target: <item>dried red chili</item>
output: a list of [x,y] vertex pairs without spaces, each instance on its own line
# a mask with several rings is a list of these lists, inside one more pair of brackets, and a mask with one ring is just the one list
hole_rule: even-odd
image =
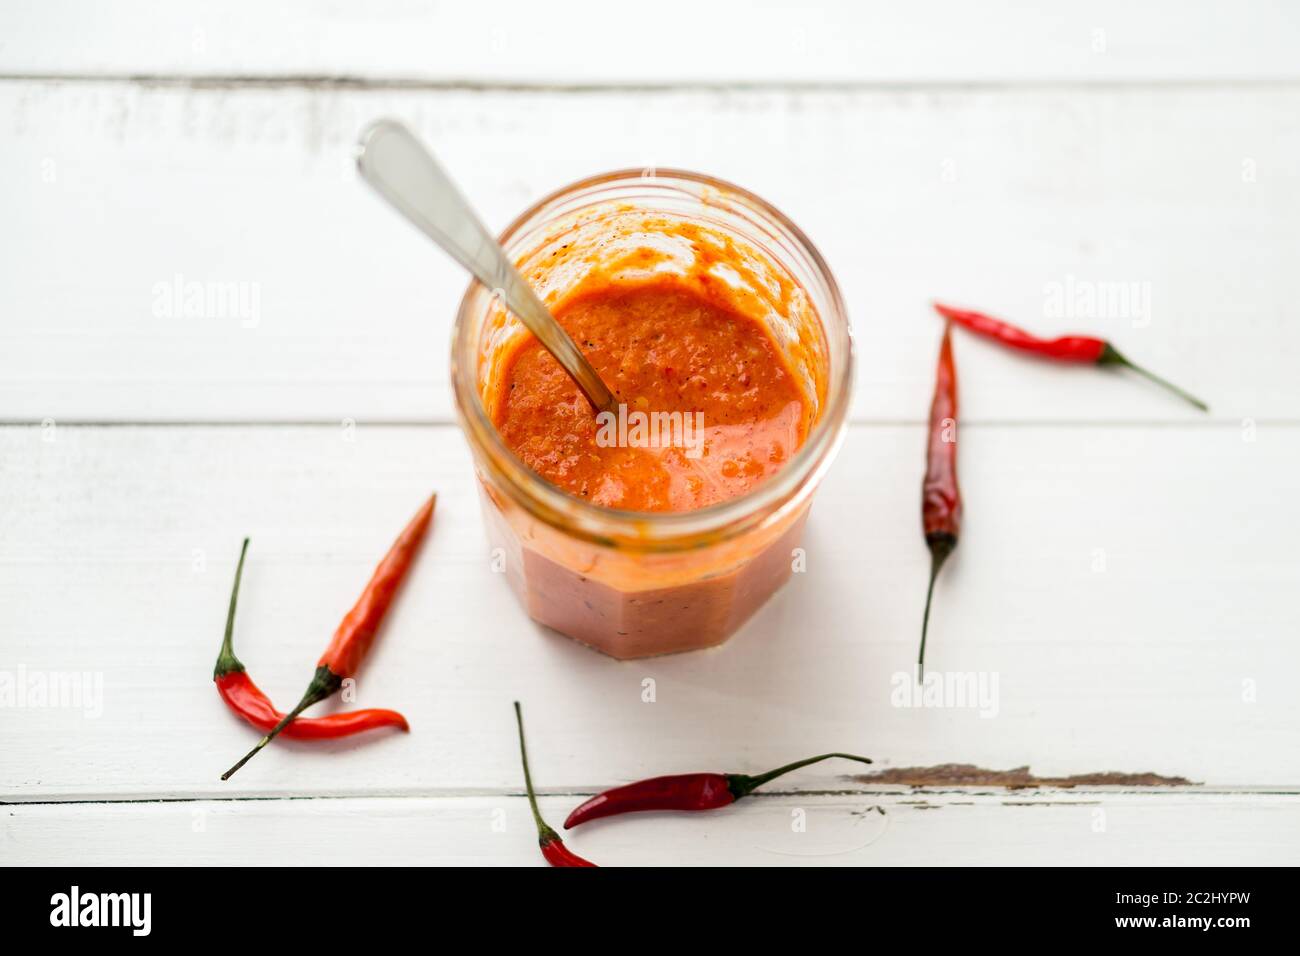
[[409,522],[376,569],[361,596],[340,624],[329,646],[318,662],[317,670],[304,696],[292,711],[287,714],[242,758],[220,777],[225,781],[289,725],[304,709],[329,697],[340,688],[344,679],[353,675],[373,642],[379,626],[408,570],[429,526],[436,500],[434,494]]
[[[249,723],[265,732],[271,729],[284,718],[246,672],[245,667],[233,652],[233,628],[238,594],[249,540],[245,537],[236,571],[222,645],[214,670],[214,680],[220,695],[230,709]],[[405,731],[410,729],[406,719],[399,712],[383,709],[365,709],[315,718],[300,717],[287,724],[282,732],[285,736],[300,739],[335,739],[385,727],[397,727]]]
[[930,413],[926,471],[923,482],[922,505],[923,530],[926,544],[931,554],[931,567],[927,592],[918,660],[918,672],[923,671],[928,624],[935,582],[940,569],[955,549],[960,532],[963,507],[957,476],[956,462],[957,456],[956,430],[958,410],[957,383],[951,343],[951,326],[945,328],[937,365],[934,392]]
[[520,750],[528,798],[537,829],[539,846],[543,856],[552,867],[596,867],[597,865],[577,855],[567,848],[556,831],[545,823],[540,814],[531,778],[526,750],[520,704],[515,700],[514,706],[518,730]]
[[870,764],[870,758],[852,754],[835,752],[823,754],[794,762],[756,776],[742,774],[705,772],[655,777],[610,789],[592,797],[573,810],[565,821],[564,828],[568,829],[594,819],[639,811],[698,811],[716,809],[733,803],[774,779],[794,770],[817,762],[836,757]]
[[1209,410],[1204,402],[1126,358],[1108,341],[1094,337],[1072,335],[1049,339],[1042,339],[1002,320],[974,311],[958,309],[935,302],[933,307],[944,317],[983,337],[999,342],[1011,348],[1059,361],[1105,366],[1116,365],[1129,368],[1182,398],[1204,412]]

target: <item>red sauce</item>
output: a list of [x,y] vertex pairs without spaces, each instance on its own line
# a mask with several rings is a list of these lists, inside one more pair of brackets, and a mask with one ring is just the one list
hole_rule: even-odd
[[508,445],[539,475],[572,494],[606,507],[645,512],[689,511],[744,494],[776,472],[805,440],[813,417],[809,402],[764,325],[699,285],[664,276],[639,283],[588,284],[559,308],[555,315],[629,412],[702,414],[703,433],[694,458],[685,442],[670,447],[620,446],[602,442],[595,414],[580,391],[534,337],[524,336],[506,358],[494,383],[498,391],[493,422]]

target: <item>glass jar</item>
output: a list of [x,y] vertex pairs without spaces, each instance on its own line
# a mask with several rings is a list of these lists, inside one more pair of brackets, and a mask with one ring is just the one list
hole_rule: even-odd
[[787,580],[792,571],[814,491],[842,440],[851,390],[853,355],[847,315],[834,278],[812,243],[782,213],[749,192],[707,176],[676,170],[627,170],[592,177],[563,188],[524,212],[499,238],[503,246],[549,306],[582,278],[584,256],[614,252],[623,257],[639,243],[656,247],[656,256],[687,254],[656,234],[654,222],[688,223],[743,251],[747,268],[729,271],[728,282],[748,282],[764,295],[769,330],[815,407],[807,439],[780,470],[745,495],[690,512],[642,513],[605,508],[564,492],[529,469],[504,442],[493,425],[494,378],[514,336],[528,334],[485,286],[472,282],[461,303],[453,334],[451,379],[459,418],[473,454],[490,544],[504,560],[506,578],[533,619],[619,659],[704,648],[724,642]]

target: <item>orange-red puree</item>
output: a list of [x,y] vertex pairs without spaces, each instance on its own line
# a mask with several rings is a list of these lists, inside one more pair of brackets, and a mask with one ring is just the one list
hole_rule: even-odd
[[602,444],[595,413],[578,388],[534,337],[523,337],[501,367],[494,422],[507,444],[538,474],[576,496],[606,507],[649,512],[689,511],[744,494],[778,470],[805,440],[812,415],[801,388],[764,324],[692,282],[668,275],[637,282],[589,282],[557,310],[556,316],[628,412],[681,412],[703,425],[702,438],[692,449],[683,442],[667,448]]

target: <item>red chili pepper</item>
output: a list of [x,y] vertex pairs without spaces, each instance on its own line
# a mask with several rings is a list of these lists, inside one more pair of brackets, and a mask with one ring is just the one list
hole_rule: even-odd
[[597,865],[577,855],[567,848],[556,831],[545,823],[540,814],[531,778],[525,744],[520,704],[515,700],[514,705],[518,730],[520,749],[528,797],[537,828],[539,846],[543,856],[552,867],[596,867]]
[[242,758],[220,777],[225,781],[272,740],[306,708],[327,698],[340,688],[344,679],[353,675],[373,641],[379,626],[409,568],[430,524],[437,497],[433,494],[411,520],[376,569],[358,601],[342,621],[322,658],[304,696],[292,711],[287,714]]
[[716,809],[733,803],[774,779],[794,770],[817,762],[836,757],[871,764],[870,758],[836,751],[793,762],[756,776],[742,774],[705,772],[655,777],[607,790],[590,798],[573,810],[565,821],[564,828],[569,829],[594,819],[640,811],[699,811]]
[[958,410],[957,383],[951,344],[951,326],[945,328],[937,366],[935,386],[930,414],[926,473],[923,481],[922,514],[925,542],[931,554],[931,568],[927,593],[917,670],[923,671],[928,623],[935,581],[941,567],[955,549],[960,532],[963,508],[956,470],[957,447],[956,430]]
[[[371,730],[392,727],[409,732],[409,723],[401,713],[388,709],[369,708],[353,711],[341,712],[317,718],[301,716],[289,722],[281,732],[284,736],[295,739],[316,740],[345,738]],[[243,670],[228,674],[217,682],[219,692],[231,710],[259,730],[266,732],[274,728],[285,716]]]
[[1054,339],[1042,339],[1004,321],[978,312],[958,309],[938,303],[932,303],[939,314],[977,334],[1018,350],[1060,361],[1099,365],[1117,365],[1131,369],[1204,411],[1208,411],[1207,405],[1171,383],[1130,361],[1106,340],[1085,336],[1065,336]]
[[[285,715],[277,710],[271,701],[255,684],[233,651],[232,635],[238,594],[249,540],[245,537],[235,576],[223,641],[214,672],[214,681],[221,697],[232,711],[257,728],[265,732],[273,728]],[[409,726],[404,716],[395,711],[383,709],[366,709],[334,714],[319,718],[300,717],[287,724],[282,732],[285,736],[300,739],[334,739],[349,736],[373,729],[395,726],[408,732]]]

